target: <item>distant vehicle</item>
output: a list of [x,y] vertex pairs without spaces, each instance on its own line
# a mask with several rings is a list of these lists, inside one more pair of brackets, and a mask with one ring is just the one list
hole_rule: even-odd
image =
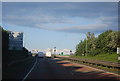
[[51,58],[51,52],[46,52],[46,55],[44,56],[49,57]]
[[38,57],[44,57],[46,55],[42,52],[38,52]]

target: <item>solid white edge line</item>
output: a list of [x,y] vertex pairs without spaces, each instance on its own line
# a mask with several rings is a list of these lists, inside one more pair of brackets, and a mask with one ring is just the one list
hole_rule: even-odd
[[27,74],[23,79],[22,81],[24,81],[28,76],[35,66],[37,62],[37,58],[36,57],[36,61],[33,66]]

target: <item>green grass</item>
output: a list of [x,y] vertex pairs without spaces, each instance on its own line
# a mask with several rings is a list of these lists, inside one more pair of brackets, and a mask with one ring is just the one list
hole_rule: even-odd
[[74,56],[76,55],[72,56],[71,57],[85,59],[96,60],[105,61],[114,62],[118,62],[118,54],[116,53],[108,54],[110,53],[101,53],[103,54],[99,54],[95,56],[88,56],[90,55],[86,56]]
[[62,55],[65,56],[71,56],[69,55]]

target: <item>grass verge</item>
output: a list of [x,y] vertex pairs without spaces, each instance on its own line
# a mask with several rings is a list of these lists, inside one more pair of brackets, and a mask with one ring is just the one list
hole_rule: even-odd
[[102,53],[95,56],[88,56],[90,55],[86,56],[76,56],[74,55],[70,57],[72,57],[82,59],[87,59],[94,60],[105,61],[114,62],[118,62],[118,57],[119,55],[118,54],[114,52],[115,53],[108,54],[110,53]]

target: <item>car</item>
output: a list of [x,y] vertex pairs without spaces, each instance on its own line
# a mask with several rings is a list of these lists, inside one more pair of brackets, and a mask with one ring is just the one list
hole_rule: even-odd
[[38,52],[38,57],[42,58],[46,56],[45,55],[43,52]]

